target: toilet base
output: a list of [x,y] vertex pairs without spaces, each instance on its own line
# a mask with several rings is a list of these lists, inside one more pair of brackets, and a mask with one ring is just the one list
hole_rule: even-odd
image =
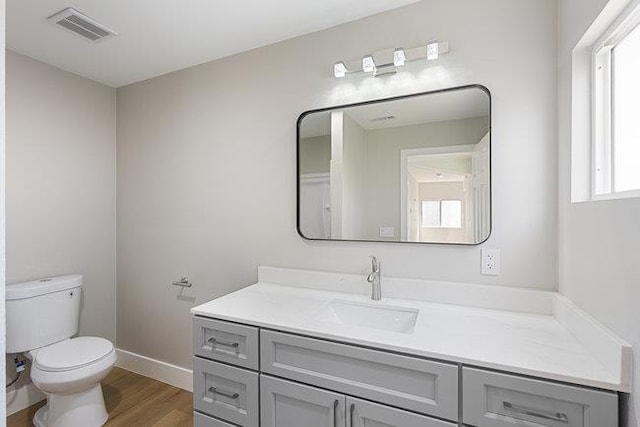
[[48,418],[48,405],[45,405],[40,408],[37,411],[34,416],[33,421],[33,425],[36,427],[46,427],[48,426],[47,422]]
[[99,427],[105,424],[108,418],[108,414],[106,410],[101,386],[99,384],[85,391],[68,395],[50,394],[47,398],[47,404],[39,409],[36,413],[33,419],[34,426],[39,427],[75,427],[79,426],[88,427]]

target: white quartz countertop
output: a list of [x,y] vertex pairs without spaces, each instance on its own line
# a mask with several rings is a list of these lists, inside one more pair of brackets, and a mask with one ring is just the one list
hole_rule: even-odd
[[[420,301],[385,298],[379,302],[370,301],[369,296],[259,282],[248,287],[193,308],[192,314],[294,333],[447,361],[500,370],[611,390],[628,391],[628,385],[623,384],[615,369],[605,366],[571,333],[553,315],[522,313]],[[363,327],[342,325],[334,322],[320,320],[321,314],[333,300],[361,302],[415,308],[419,313],[412,333],[398,333]]]

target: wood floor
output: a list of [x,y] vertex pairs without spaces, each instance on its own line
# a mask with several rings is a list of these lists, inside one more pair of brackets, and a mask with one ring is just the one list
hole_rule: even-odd
[[[102,383],[105,404],[110,417],[105,426],[116,427],[185,427],[193,425],[192,404],[192,393],[183,390],[149,378],[115,367]],[[11,415],[7,419],[7,427],[31,427],[34,414],[45,403],[44,401]]]

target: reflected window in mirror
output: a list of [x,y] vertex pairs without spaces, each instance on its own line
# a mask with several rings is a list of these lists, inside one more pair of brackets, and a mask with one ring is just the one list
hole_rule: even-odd
[[487,89],[479,85],[320,110],[304,113],[298,121],[298,231],[306,239],[415,242],[421,243],[477,244],[487,239],[490,232],[490,97]]
[[422,200],[422,222],[421,226],[427,228],[463,228],[462,221],[462,200],[442,200],[438,201],[426,200]]

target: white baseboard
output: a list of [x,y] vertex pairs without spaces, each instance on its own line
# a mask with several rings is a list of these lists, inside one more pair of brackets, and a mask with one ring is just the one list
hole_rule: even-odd
[[171,385],[191,392],[193,391],[193,371],[188,369],[120,349],[116,349],[118,359],[115,365],[124,369]]
[[33,383],[29,382],[16,389],[7,392],[6,397],[6,402],[7,406],[6,411],[8,416],[39,402],[45,399],[46,397]]

